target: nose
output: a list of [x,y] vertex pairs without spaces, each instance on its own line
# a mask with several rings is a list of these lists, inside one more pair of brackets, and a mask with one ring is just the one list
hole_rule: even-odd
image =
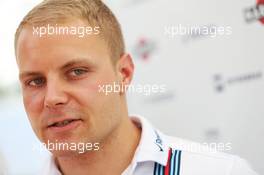
[[60,81],[57,79],[54,78],[47,81],[46,92],[44,102],[45,107],[48,108],[54,108],[65,105],[68,101],[68,97],[66,91],[65,85]]

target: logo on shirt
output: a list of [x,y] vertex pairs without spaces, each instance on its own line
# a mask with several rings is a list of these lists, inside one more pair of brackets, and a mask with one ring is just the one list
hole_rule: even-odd
[[163,142],[160,136],[156,130],[155,131],[156,137],[155,144],[159,147],[160,151],[164,152],[162,151],[164,151],[163,146]]

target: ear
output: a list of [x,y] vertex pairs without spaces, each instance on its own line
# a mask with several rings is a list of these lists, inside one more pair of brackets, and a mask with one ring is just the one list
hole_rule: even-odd
[[116,68],[118,75],[119,82],[122,87],[128,87],[128,86],[131,82],[133,77],[134,71],[134,64],[130,55],[131,54],[123,54],[116,64]]

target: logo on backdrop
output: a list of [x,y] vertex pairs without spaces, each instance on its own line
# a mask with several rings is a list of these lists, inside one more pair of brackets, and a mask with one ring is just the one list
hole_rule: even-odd
[[140,58],[139,59],[144,61],[148,61],[153,53],[156,49],[158,47],[156,47],[157,45],[155,41],[154,40],[142,37],[137,40],[135,45],[133,49],[133,53],[135,54],[136,58]]
[[220,93],[224,91],[227,87],[234,85],[238,85],[242,83],[245,83],[250,82],[254,80],[257,80],[262,79],[262,75],[263,76],[261,71],[256,71],[258,72],[253,72],[240,75],[235,76],[225,77],[221,74],[216,74],[213,76],[214,88],[216,92]]
[[244,16],[245,20],[247,23],[251,23],[257,21],[258,21],[264,25],[264,0],[257,0],[257,1],[256,5],[249,7],[245,9],[244,10]]

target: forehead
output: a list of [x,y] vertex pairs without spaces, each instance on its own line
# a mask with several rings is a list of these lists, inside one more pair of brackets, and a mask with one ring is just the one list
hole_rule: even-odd
[[[99,61],[99,58],[104,58],[109,56],[108,50],[106,44],[102,38],[98,35],[85,35],[84,37],[80,37],[77,35],[59,35],[55,34],[51,35],[46,35],[41,37],[35,34],[34,33],[34,26],[25,26],[22,30],[18,38],[16,52],[18,65],[20,70],[24,66],[40,63],[43,65],[49,65],[50,67],[52,61],[52,65],[68,59],[84,57],[94,58],[94,61]],[[62,26],[71,27],[85,26],[81,23],[75,22],[77,23],[68,23]]]

